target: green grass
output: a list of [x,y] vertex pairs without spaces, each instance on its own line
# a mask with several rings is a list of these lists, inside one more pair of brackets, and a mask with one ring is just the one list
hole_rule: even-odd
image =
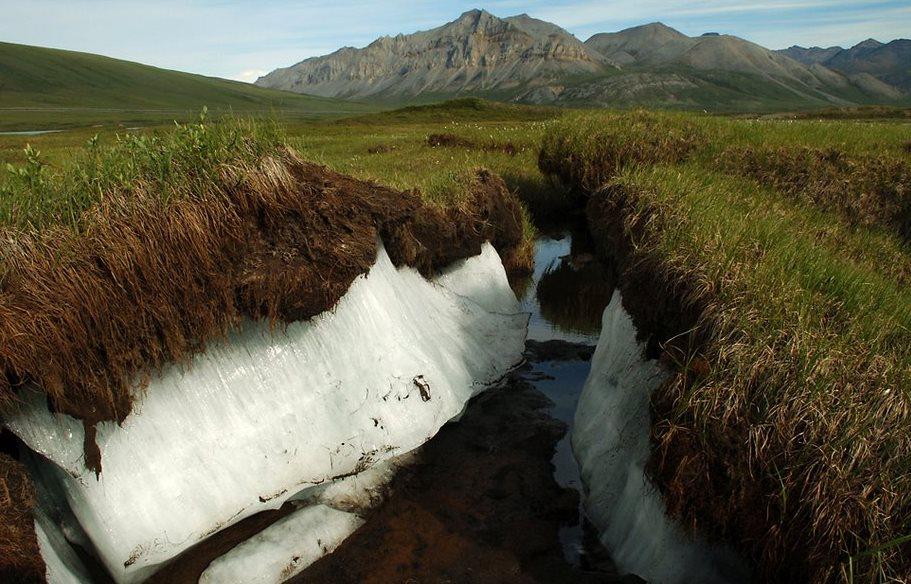
[[81,148],[65,150],[72,155],[66,162],[55,167],[47,162],[38,150],[29,145],[23,150],[24,165],[7,164],[5,177],[0,183],[0,225],[40,229],[60,224],[80,230],[88,218],[85,212],[113,197],[140,190],[156,193],[164,204],[185,194],[202,194],[220,181],[221,167],[226,164],[251,164],[268,154],[277,151],[284,140],[275,124],[239,119],[216,124],[207,124],[204,111],[196,123],[179,125],[166,132],[115,134],[106,145],[95,136],[89,138]]
[[249,84],[153,67],[91,54],[0,42],[0,131],[45,129],[102,124],[144,125],[192,119],[204,105],[214,113],[232,112],[236,114],[278,115],[291,118],[318,118],[348,115],[377,109],[369,105],[261,88]]
[[[865,181],[850,182],[882,160],[907,168],[911,161],[903,149],[909,127],[899,123],[753,121],[643,112],[565,117],[549,130],[541,158],[543,167],[592,195],[588,218],[597,236],[619,253],[627,282],[652,282],[623,290],[639,323],[654,328],[668,361],[677,363],[678,375],[655,394],[655,475],[686,523],[737,542],[757,563],[763,578],[815,581],[902,581],[911,575],[906,535],[911,533],[911,295],[907,288],[911,257],[907,243],[890,225],[846,220],[840,208],[827,204],[827,193],[780,192],[775,181],[756,181],[752,166],[766,164],[761,158],[743,158],[739,167],[717,164],[726,151],[746,148],[835,150],[851,172],[833,175],[841,193],[858,197],[858,208],[876,207],[876,197],[911,197],[904,172],[887,193],[863,190]],[[830,171],[784,166],[771,170],[783,175]],[[795,180],[782,183],[813,189],[833,182]],[[626,247],[615,248],[619,232]]]

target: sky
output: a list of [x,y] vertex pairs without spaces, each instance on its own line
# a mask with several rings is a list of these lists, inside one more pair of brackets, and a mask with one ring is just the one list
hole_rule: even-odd
[[455,19],[466,10],[481,7],[500,17],[523,13],[558,24],[583,40],[598,32],[609,32],[658,20],[691,36],[709,32],[733,34],[773,49],[794,45],[850,46],[871,37],[884,41],[911,36],[911,0],[712,0],[684,2],[661,0],[492,0],[485,2],[398,0],[375,2],[345,0],[0,0],[0,40],[4,41],[90,52],[177,70],[248,81],[278,67],[291,65],[308,57],[325,54],[344,46],[364,47],[377,37],[433,28]]

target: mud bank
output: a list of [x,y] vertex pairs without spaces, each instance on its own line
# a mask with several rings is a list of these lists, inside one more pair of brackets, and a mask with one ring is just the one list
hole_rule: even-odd
[[389,500],[366,519],[366,524],[331,554],[314,564],[293,582],[523,582],[638,582],[618,577],[608,562],[579,566],[567,561],[560,540],[560,530],[579,523],[577,491],[557,484],[552,461],[557,444],[567,433],[567,425],[551,416],[554,403],[537,390],[532,382],[541,375],[536,366],[546,361],[587,360],[592,350],[584,345],[556,341],[536,344],[525,354],[528,362],[496,387],[473,399],[460,421],[449,424],[420,451],[414,465],[400,474],[392,483]]

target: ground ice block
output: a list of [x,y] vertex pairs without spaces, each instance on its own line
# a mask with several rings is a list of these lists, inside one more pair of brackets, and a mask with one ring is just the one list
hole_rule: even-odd
[[[153,380],[123,424],[99,423],[97,439],[104,469],[98,479],[84,467],[82,423],[47,410],[43,396],[35,393],[20,413],[7,419],[8,425],[28,446],[54,462],[59,471],[41,474],[52,475],[104,563],[119,582],[139,582],[171,558],[211,534],[261,510],[279,507],[288,497],[308,487],[367,469],[374,464],[413,449],[435,434],[442,425],[460,413],[470,397],[505,374],[522,356],[527,318],[519,309],[496,251],[488,244],[480,254],[448,270],[444,281],[474,283],[453,292],[443,284],[427,281],[411,268],[395,269],[382,246],[369,274],[357,278],[334,310],[273,333],[266,323],[249,323],[225,342],[212,345],[186,367],[171,367]],[[470,297],[483,292],[477,303]]]
[[656,362],[643,359],[643,348],[636,340],[636,330],[630,317],[622,307],[620,293],[615,293],[603,316],[601,333],[592,361],[591,370],[576,411],[572,441],[584,488],[586,513],[621,572],[635,574],[654,584],[718,583],[747,581],[742,564],[730,552],[691,538],[667,516],[662,496],[644,473],[650,454],[650,395],[669,375]]

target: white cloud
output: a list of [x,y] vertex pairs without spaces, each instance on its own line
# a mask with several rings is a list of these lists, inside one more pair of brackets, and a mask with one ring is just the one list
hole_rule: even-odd
[[251,83],[260,77],[269,72],[261,69],[248,69],[232,77],[233,79],[244,82]]

